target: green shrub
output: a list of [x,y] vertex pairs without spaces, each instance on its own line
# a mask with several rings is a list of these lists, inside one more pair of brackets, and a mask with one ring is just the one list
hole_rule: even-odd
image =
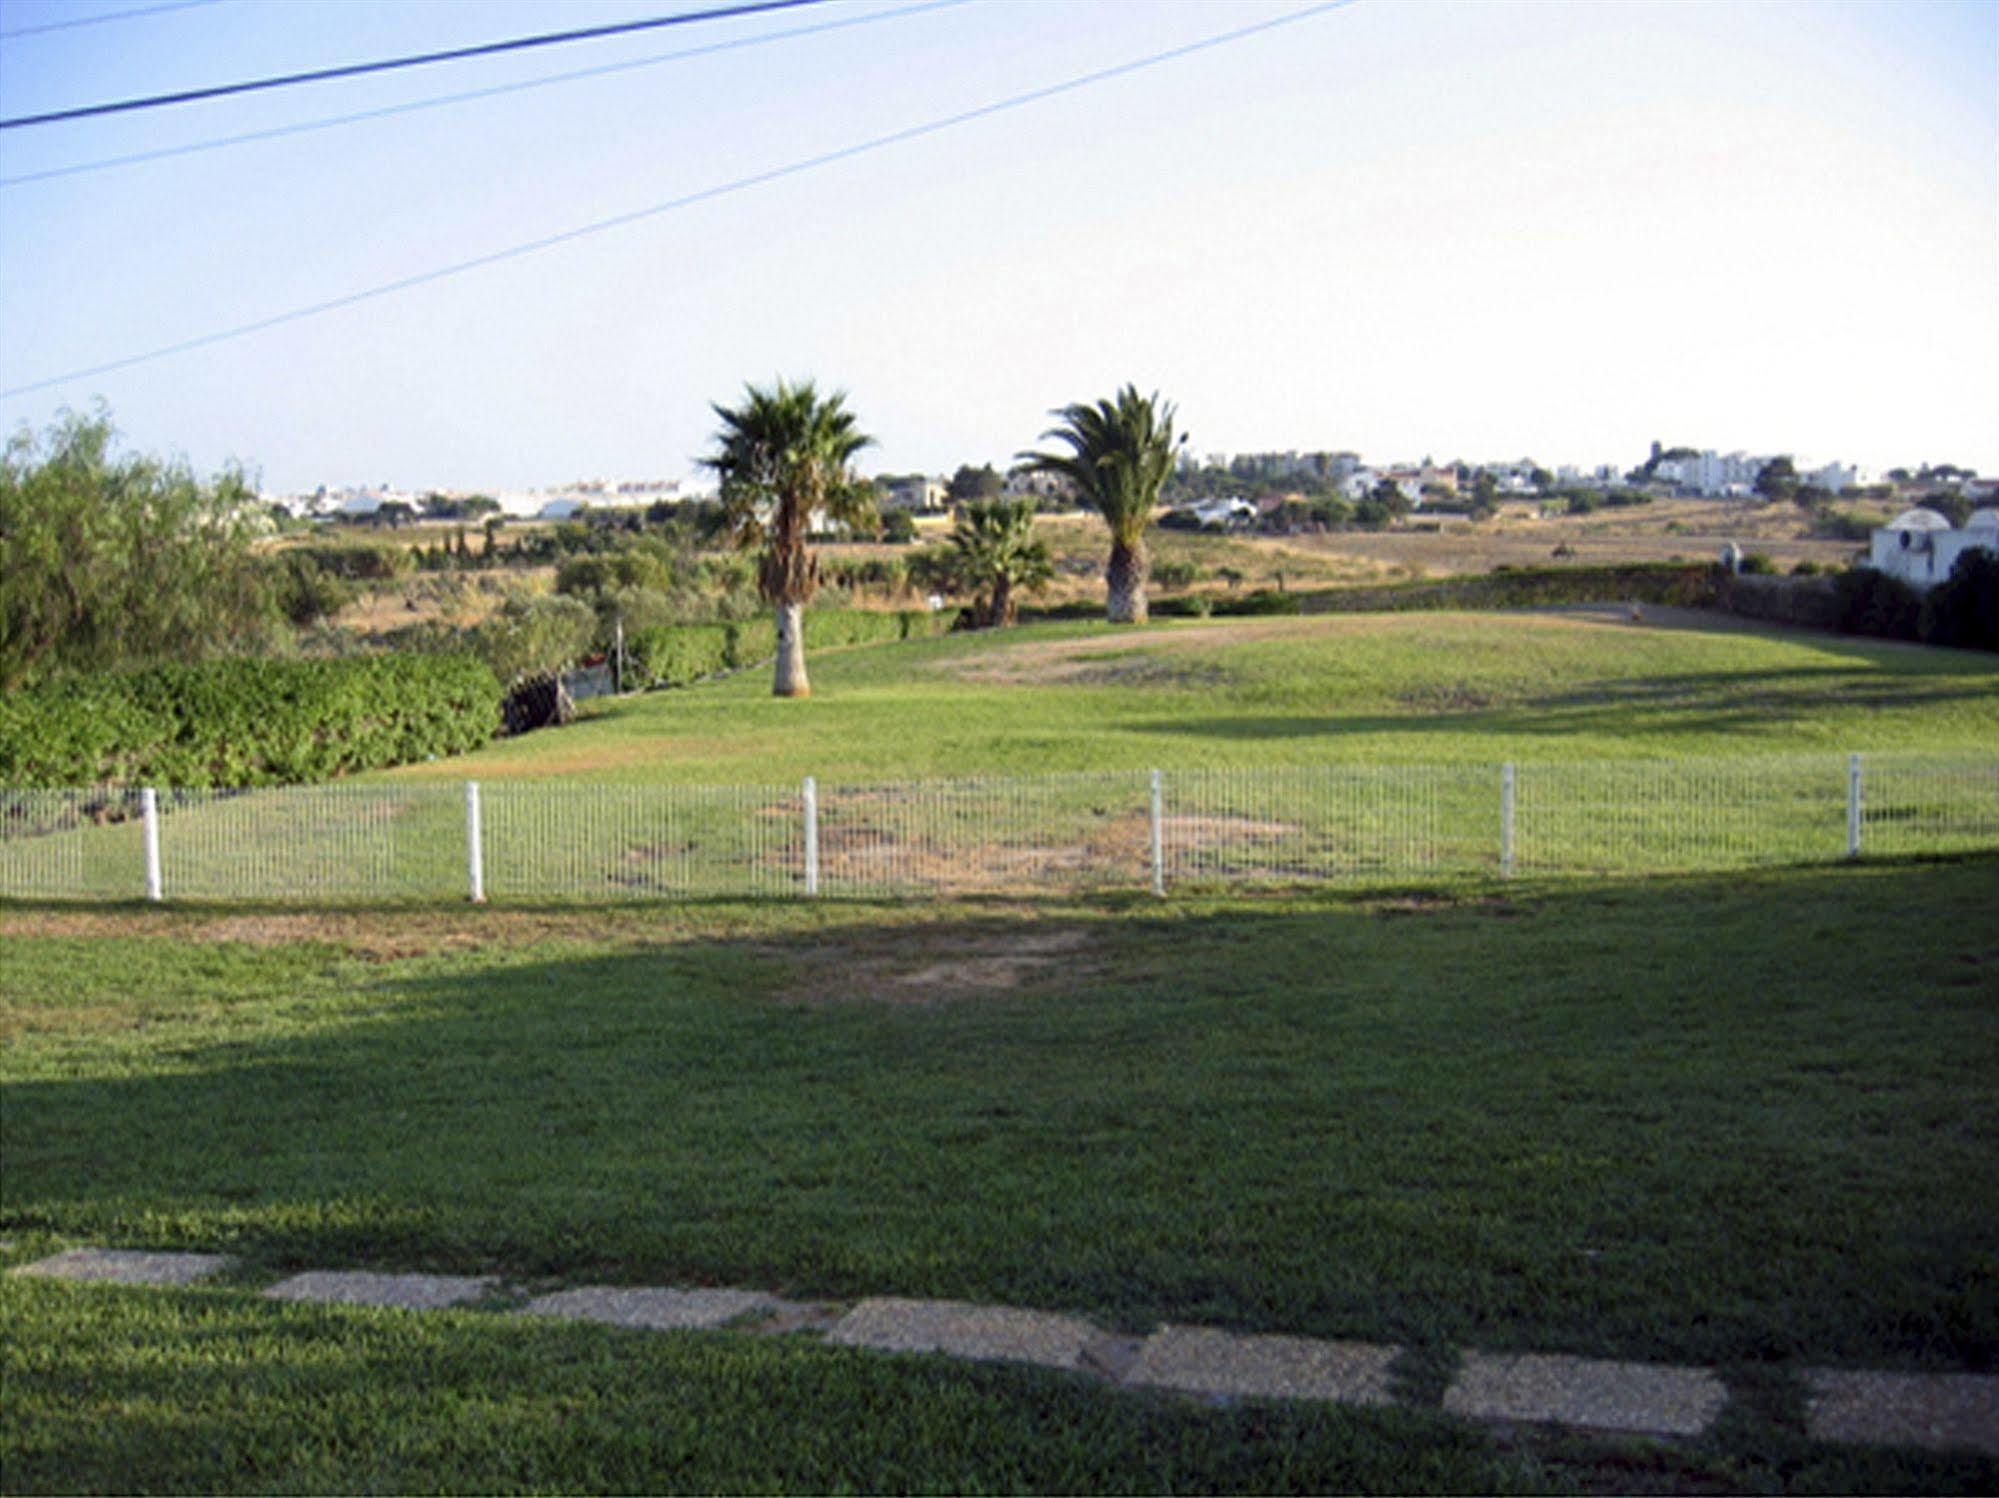
[[729,626],[728,647],[728,665],[732,668],[740,668],[773,657],[776,651],[777,642],[775,621],[767,614],[732,622]]
[[1773,575],[1778,571],[1773,559],[1768,555],[1757,551],[1741,556],[1738,571],[1745,575]]
[[1836,627],[1844,632],[1892,639],[1913,640],[1920,638],[1922,603],[1920,596],[1907,583],[1872,568],[1858,567],[1839,575],[1835,580]]
[[1269,589],[1259,589],[1239,596],[1226,596],[1215,599],[1212,612],[1218,616],[1296,615],[1303,611],[1298,595]]
[[734,626],[723,624],[665,625],[626,633],[627,666],[630,684],[642,686],[682,686],[729,668],[734,663],[731,658],[731,633]]
[[483,664],[463,656],[390,655],[333,660],[231,659],[51,681],[0,700],[0,783],[13,787],[148,784],[164,786],[225,787],[300,783],[470,750],[489,740],[497,729],[501,694],[498,680]]
[[468,632],[466,639],[471,649],[506,684],[530,677],[564,669],[591,653],[600,631],[596,612],[580,599],[558,595],[508,601],[499,611]]
[[1930,643],[1991,651],[1999,650],[1999,555],[1977,548],[1960,554],[1949,578],[1931,591],[1921,607],[1920,626],[1922,637]]

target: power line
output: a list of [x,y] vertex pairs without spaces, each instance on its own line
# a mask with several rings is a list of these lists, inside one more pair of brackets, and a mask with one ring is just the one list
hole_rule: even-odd
[[88,118],[433,64],[708,21],[827,3],[823,0],[746,0],[726,7],[517,38],[421,54],[348,65],[4,119],[0,119],[0,130]]
[[0,189],[296,135],[653,66],[676,61],[956,7],[971,0],[926,0],[918,4],[784,30],[730,39],[666,53],[341,115],[31,172],[0,179]]
[[127,10],[53,22],[41,23],[0,32],[0,40],[8,40],[191,9],[221,3],[221,0],[166,0],[166,2]]
[[0,391],[2,400],[214,345],[554,248],[571,242],[924,137],[1181,59],[1349,6],[1357,0],[1324,0],[1318,4],[1039,88],[647,206],[338,297],[143,352]]

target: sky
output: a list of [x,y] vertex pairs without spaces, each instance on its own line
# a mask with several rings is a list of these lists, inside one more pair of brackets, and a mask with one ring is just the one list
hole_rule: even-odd
[[[1653,441],[1885,466],[1948,461],[1999,473],[1999,4],[1359,0],[1315,11],[1303,0],[832,0],[794,10],[76,122],[0,130],[0,179],[689,51],[701,54],[185,155],[0,185],[0,390],[0,429],[11,433],[102,400],[131,448],[249,467],[273,493],[352,483],[486,490],[691,474],[716,428],[710,405],[782,374],[841,390],[876,443],[865,470],[946,472],[1032,448],[1056,407],[1134,384],[1174,401],[1194,452],[1354,449],[1369,457],[1635,464]],[[162,0],[0,0],[0,116],[28,113],[685,10],[711,0],[213,0],[78,26]],[[441,279],[112,372],[65,377],[639,211],[1287,16],[1270,29]]]

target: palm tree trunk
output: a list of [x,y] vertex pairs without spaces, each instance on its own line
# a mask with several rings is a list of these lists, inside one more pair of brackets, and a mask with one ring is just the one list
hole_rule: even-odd
[[1127,543],[1114,538],[1106,576],[1108,587],[1107,620],[1112,623],[1145,623],[1148,617],[1146,586],[1147,559],[1142,541]]
[[803,603],[791,602],[776,604],[776,620],[778,641],[775,665],[774,695],[781,697],[805,697],[811,694],[806,668],[803,637]]
[[1006,627],[1015,623],[1016,609],[1011,590],[1011,579],[1001,574],[994,580],[988,624],[998,627]]

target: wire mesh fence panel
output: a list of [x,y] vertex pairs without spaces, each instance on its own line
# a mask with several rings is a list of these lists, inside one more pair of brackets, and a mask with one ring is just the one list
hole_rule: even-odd
[[[1168,772],[1160,777],[1156,822],[1150,774],[1140,771],[816,787],[808,855],[808,802],[801,786],[700,787],[594,786],[548,781],[491,782],[481,793],[484,890],[495,897],[589,900],[693,896],[786,897],[808,893],[808,863],[822,895],[1019,893],[1151,887],[1156,864],[1161,883],[1395,881],[1498,869],[1510,847],[1514,871],[1559,876],[1715,870],[1839,859],[1857,834],[1862,854],[1895,855],[1999,850],[1999,756],[1893,754],[1866,758],[1857,801],[1846,755],[1519,765],[1514,771],[1510,836],[1502,766],[1326,766]],[[163,891],[168,899],[463,899],[469,891],[466,787],[431,782],[157,793]],[[140,790],[0,790],[0,898],[141,899],[148,879]]]
[[803,811],[798,787],[696,787],[588,786],[546,781],[511,781],[481,786],[486,887],[489,895],[563,899],[631,899],[670,896],[791,896],[803,889]]
[[1999,758],[1896,754],[1867,756],[1862,763],[1860,795],[1861,852],[1871,855],[1954,853],[1999,848]]
[[1382,880],[1496,867],[1500,848],[1499,776],[1494,767],[1328,766],[1170,772],[1162,778],[1161,839],[1166,882]]
[[819,788],[818,863],[822,894],[991,893],[1143,887],[1150,881],[1148,777],[1144,772],[1102,772],[1023,778],[972,778]]
[[180,790],[159,792],[161,860],[166,894],[171,898],[269,900],[331,898],[400,900],[464,897],[462,787],[445,784],[404,785],[330,785],[242,790]]
[[49,789],[0,791],[0,896],[104,901],[142,898],[146,892],[140,792],[135,789]]
[[1519,765],[1515,839],[1517,865],[1522,871],[1559,874],[1676,872],[1801,863],[1840,857],[1846,853],[1847,777],[1844,756]]

